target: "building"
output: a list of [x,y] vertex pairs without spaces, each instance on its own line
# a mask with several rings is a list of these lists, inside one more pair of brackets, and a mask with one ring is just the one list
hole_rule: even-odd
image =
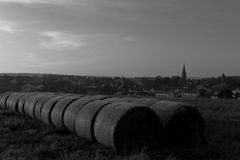
[[184,83],[185,81],[186,83],[187,78],[186,69],[185,70],[185,65],[183,65],[182,77],[181,77]]

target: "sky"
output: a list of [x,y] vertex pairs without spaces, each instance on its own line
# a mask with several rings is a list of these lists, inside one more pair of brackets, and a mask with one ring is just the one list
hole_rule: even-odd
[[181,74],[183,64],[185,64],[188,76],[193,77],[201,77],[220,76],[223,72],[227,75],[240,75],[240,0],[234,0],[117,0],[0,0],[0,72],[7,73],[48,73],[104,76],[125,76],[129,77],[146,76],[173,76]]

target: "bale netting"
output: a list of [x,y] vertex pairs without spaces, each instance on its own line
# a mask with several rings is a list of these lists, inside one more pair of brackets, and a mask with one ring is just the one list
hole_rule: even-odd
[[79,96],[76,95],[72,96],[65,97],[58,101],[53,108],[51,114],[50,118],[52,119],[50,120],[54,126],[58,129],[63,130],[61,129],[65,129],[63,121],[63,115],[66,108],[69,105],[73,102],[83,96]]
[[129,101],[132,103],[141,104],[145,106],[150,106],[155,103],[159,101],[159,100],[152,98],[137,98],[135,99],[131,100],[133,101]]
[[37,100],[37,102],[34,109],[33,114],[36,119],[41,120],[41,111],[43,106],[47,101],[55,96],[55,94],[53,93],[49,94],[47,94],[43,96],[41,98],[40,97],[38,102]]
[[129,152],[136,151],[145,147],[150,148],[159,146],[161,138],[162,132],[162,124],[160,120],[154,112],[149,108],[143,106],[130,103],[122,102],[116,102],[118,103],[113,103],[105,106],[101,109],[97,115],[94,125],[94,135],[98,143],[111,147],[118,151],[125,151]]
[[75,133],[75,123],[77,115],[83,106],[95,100],[104,99],[106,98],[106,96],[100,95],[96,96],[85,96],[80,98],[69,105],[64,112],[63,116],[63,120],[65,128],[66,128],[70,131],[74,133]]
[[93,126],[95,120],[98,112],[105,106],[116,101],[119,98],[108,98],[108,99],[93,101],[83,106],[79,112],[76,117],[75,126],[75,131],[78,136],[91,140],[96,141],[96,139],[94,135]]
[[162,101],[160,101],[156,103],[150,106],[150,107],[157,115],[162,122],[163,123],[164,131],[164,140],[166,145],[171,146],[175,146],[186,147],[199,145],[203,143],[204,141],[204,137],[205,123],[203,118],[201,114],[196,107],[192,106],[192,105],[180,102]]
[[51,120],[51,116],[50,118],[52,110],[56,103],[63,98],[67,96],[61,95],[57,95],[55,96],[54,96],[48,100],[46,101],[41,110],[41,120],[47,124],[52,124]]

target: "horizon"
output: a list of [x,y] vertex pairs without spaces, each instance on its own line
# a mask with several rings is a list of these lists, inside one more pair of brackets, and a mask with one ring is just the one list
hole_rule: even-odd
[[106,76],[113,77],[117,76],[132,77],[137,77],[172,76],[181,75],[182,65],[185,64],[188,77],[217,77],[224,73],[227,75],[240,75],[239,51],[240,31],[239,33],[240,23],[239,19],[240,13],[240,1],[234,0],[203,1],[191,0],[152,0],[148,1],[142,0],[120,0],[116,1],[112,0],[0,0],[0,72],[11,73],[51,73],[56,74]]
[[[18,74],[26,74],[26,75],[28,74],[32,75],[30,74],[37,75],[44,75],[44,74],[48,75],[52,75],[69,76],[92,77],[106,77],[110,78],[117,77],[134,78],[155,78],[159,76],[163,78],[167,77],[171,78],[174,77],[178,76],[176,77],[181,77],[180,73],[179,75],[171,75],[167,76],[169,75],[164,76],[160,75],[150,76],[122,76],[124,75],[116,76],[99,75],[88,75],[72,74],[66,74],[68,73],[64,74],[50,73],[32,73],[28,72],[24,73],[23,71],[23,73],[19,72],[15,73],[0,72],[0,75]],[[222,74],[223,74],[227,77],[240,77],[239,75],[227,75],[223,73],[220,75],[218,76],[201,77],[197,77],[187,76],[187,79],[198,79],[213,78],[217,78],[222,76]]]

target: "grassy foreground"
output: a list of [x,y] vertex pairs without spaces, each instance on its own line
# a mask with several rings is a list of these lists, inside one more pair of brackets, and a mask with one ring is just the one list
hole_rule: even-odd
[[78,137],[68,133],[59,132],[39,121],[20,114],[11,112],[6,110],[0,110],[0,159],[5,160],[11,160],[15,159],[19,160],[23,160],[27,159],[32,160],[46,159],[75,160],[79,159],[84,160],[106,160],[110,159],[117,160],[153,160],[158,159],[166,160],[197,159],[210,159],[214,160],[229,159],[240,159],[240,100],[220,100],[198,99],[173,99],[171,100],[182,101],[197,105],[199,109],[202,113],[205,119],[206,125],[206,135],[207,145],[203,147],[186,149],[178,148],[167,149],[167,148],[158,149],[153,151],[147,151],[143,149],[140,153],[133,153],[129,155],[123,155],[116,153],[110,149]]

